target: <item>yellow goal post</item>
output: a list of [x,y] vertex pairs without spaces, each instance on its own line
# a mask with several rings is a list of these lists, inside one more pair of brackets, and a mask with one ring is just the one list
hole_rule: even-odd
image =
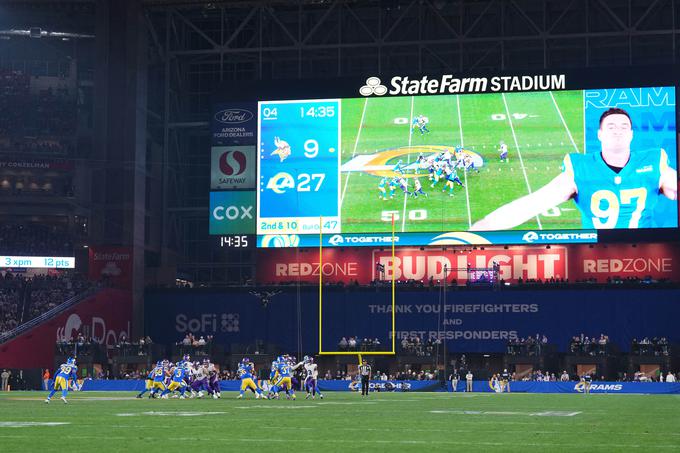
[[396,273],[395,254],[395,217],[392,213],[392,242],[391,246],[392,258],[391,263],[392,267],[391,292],[391,334],[392,344],[391,351],[324,351],[322,342],[323,308],[323,271],[323,244],[322,217],[320,217],[319,226],[319,286],[318,290],[319,316],[319,355],[357,355],[360,365],[362,362],[362,356],[396,355],[396,325],[395,316],[396,312],[395,307]]

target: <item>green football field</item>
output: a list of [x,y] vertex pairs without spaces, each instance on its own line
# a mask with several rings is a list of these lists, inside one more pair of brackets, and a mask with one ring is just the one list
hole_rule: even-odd
[[366,400],[354,393],[328,393],[325,399],[288,401],[235,400],[235,394],[223,394],[222,400],[162,400],[134,399],[133,393],[111,392],[84,392],[69,395],[69,404],[65,405],[57,399],[48,405],[43,403],[44,394],[36,392],[12,392],[0,395],[0,449],[3,453],[35,451],[147,452],[208,451],[384,452],[481,451],[584,451],[589,452],[680,451],[680,395],[626,395],[594,394],[588,395],[405,393],[372,393]]
[[[431,189],[426,170],[422,170],[420,180],[428,197],[408,198],[397,188],[394,199],[380,200],[378,190],[379,176],[368,171],[345,171],[341,172],[342,232],[391,232],[391,217],[395,215],[397,232],[435,231],[466,231],[475,222],[499,207],[543,186],[558,174],[564,156],[571,152],[584,152],[583,91],[524,93],[351,99],[342,101],[342,165],[360,160],[362,155],[386,156],[384,165],[395,165],[400,158],[406,163],[414,162],[421,151],[427,152],[429,147],[453,147],[459,145],[481,156],[484,163],[479,173],[458,172],[466,187],[455,186],[453,198],[442,191],[443,181]],[[570,201],[521,225],[516,229],[550,229],[581,228],[580,215],[573,202]],[[428,118],[430,133],[422,135],[418,130],[411,131],[411,118],[422,114]],[[500,162],[498,148],[502,139],[509,147],[509,163]],[[409,188],[413,189],[413,179],[409,177]]]

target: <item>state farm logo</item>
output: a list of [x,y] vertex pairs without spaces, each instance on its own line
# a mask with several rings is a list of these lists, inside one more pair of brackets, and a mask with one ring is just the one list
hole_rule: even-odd
[[218,112],[214,115],[215,120],[221,123],[226,124],[236,124],[243,123],[249,121],[254,117],[253,113],[248,110],[242,109],[226,109]]
[[219,166],[220,170],[224,175],[231,176],[238,176],[244,173],[246,169],[246,155],[240,151],[226,151],[219,157]]
[[363,96],[370,96],[374,94],[378,96],[384,96],[387,92],[387,87],[381,84],[380,78],[374,76],[366,79],[366,84],[359,89],[359,93]]

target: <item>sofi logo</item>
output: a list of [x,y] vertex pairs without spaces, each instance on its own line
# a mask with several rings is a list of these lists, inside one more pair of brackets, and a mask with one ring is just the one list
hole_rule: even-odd
[[211,165],[211,189],[216,190],[247,189],[255,189],[256,174],[255,170],[256,164],[256,151],[255,146],[217,146],[212,148]]
[[211,192],[210,197],[210,211],[209,230],[210,234],[254,234],[256,225],[254,212],[256,203],[256,195],[254,191],[234,191],[230,192]]

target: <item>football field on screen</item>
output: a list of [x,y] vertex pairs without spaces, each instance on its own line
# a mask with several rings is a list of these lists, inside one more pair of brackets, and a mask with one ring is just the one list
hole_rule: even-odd
[[580,394],[566,395],[530,394],[372,393],[365,399],[353,392],[328,392],[324,400],[274,400],[235,399],[234,393],[225,393],[221,400],[164,400],[134,399],[134,392],[85,392],[70,394],[68,406],[55,398],[50,405],[43,403],[44,394],[36,392],[12,392],[0,394],[0,449],[3,453],[62,450],[69,451],[118,452],[243,451],[347,452],[352,451],[388,452],[459,451],[569,451],[628,452],[634,450],[657,451],[679,451],[680,444],[680,395],[642,395]]
[[[394,166],[401,158],[404,164],[414,163],[420,152],[435,152],[443,146],[451,150],[460,145],[484,159],[478,173],[457,171],[466,188],[456,185],[451,197],[442,180],[432,189],[425,170],[419,170],[419,178],[428,197],[406,197],[398,187],[392,199],[380,200],[378,187],[381,177],[366,170],[343,171],[341,175],[342,232],[391,232],[391,218],[394,213],[397,232],[438,231],[466,231],[476,221],[503,205],[540,188],[560,173],[563,158],[567,153],[584,152],[583,91],[567,91],[453,96],[428,96],[350,99],[342,102],[342,164],[361,161],[361,155],[374,156],[386,166]],[[581,229],[580,214],[571,200],[517,227],[517,229]],[[411,120],[419,115],[429,118],[429,134],[411,129]],[[498,149],[501,139],[509,146],[509,162],[500,162]],[[409,179],[409,190],[413,189],[414,178]]]

